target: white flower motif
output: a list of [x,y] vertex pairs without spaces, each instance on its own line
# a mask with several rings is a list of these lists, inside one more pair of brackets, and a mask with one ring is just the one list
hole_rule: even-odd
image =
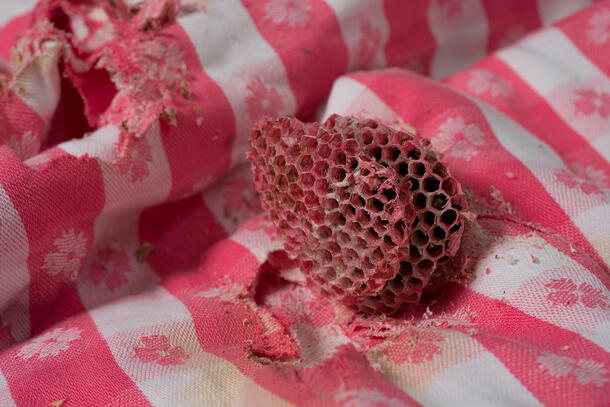
[[15,134],[10,137],[6,142],[6,146],[12,150],[21,160],[25,160],[35,155],[38,151],[39,146],[39,142],[37,137],[32,131],[28,130],[29,131],[25,131],[21,137]]
[[587,37],[590,42],[596,45],[602,45],[606,43],[610,38],[610,10],[604,9],[593,14],[591,18],[588,21],[589,28],[587,31]]
[[377,390],[372,389],[362,388],[363,389],[352,390],[342,393],[337,398],[337,400],[342,402],[341,407],[406,407],[407,405],[399,399],[392,398]]
[[27,360],[37,355],[37,359],[40,360],[52,356],[56,356],[70,347],[70,343],[80,338],[82,330],[75,328],[65,329],[61,328],[57,328],[47,332],[33,339],[28,343],[22,347],[16,356],[21,358]]
[[610,380],[606,375],[608,372],[603,363],[588,359],[582,359],[576,360],[566,356],[562,356],[550,353],[544,353],[536,359],[540,365],[541,369],[547,371],[550,375],[558,378],[567,377],[571,372],[580,384],[585,385],[591,383],[598,387],[603,385]]
[[308,12],[310,11],[311,7],[308,0],[272,0],[265,5],[265,19],[271,20],[274,24],[279,25],[286,23],[291,27],[304,27],[307,23],[309,19]]
[[61,236],[54,241],[54,245],[57,250],[47,254],[44,264],[41,268],[51,275],[63,275],[70,281],[75,280],[82,265],[82,260],[86,254],[87,239],[82,232],[76,233],[74,229],[69,229],[68,231],[64,231]]
[[547,353],[542,355],[537,358],[537,362],[539,363],[542,370],[546,370],[551,376],[558,377],[564,377],[568,375],[573,369],[573,364],[574,360],[572,358],[565,356],[561,356],[551,353]]
[[607,176],[605,171],[597,168],[593,166],[584,166],[578,163],[574,163],[571,167],[572,171],[580,178],[588,181],[601,188],[606,188]]
[[577,361],[574,373],[578,382],[584,385],[592,382],[595,386],[600,387],[610,380],[605,376],[608,372],[603,363],[588,359],[581,359]]
[[456,158],[462,158],[469,161],[478,154],[475,146],[483,146],[485,143],[484,135],[478,125],[474,123],[467,124],[465,120],[462,116],[448,118],[440,127],[434,142],[435,146],[447,154]]
[[512,93],[512,86],[502,78],[497,76],[488,70],[480,69],[475,69],[470,72],[470,78],[467,83],[468,89],[477,95],[481,95],[487,93],[493,97],[506,96],[510,96]]

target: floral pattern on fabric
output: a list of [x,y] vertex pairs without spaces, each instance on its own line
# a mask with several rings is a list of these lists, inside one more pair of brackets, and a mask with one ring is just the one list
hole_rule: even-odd
[[83,260],[87,252],[87,239],[82,231],[77,233],[74,229],[70,229],[61,233],[61,236],[53,241],[54,249],[46,255],[44,263],[41,268],[47,272],[50,276],[59,276],[71,281],[76,279],[83,263]]
[[71,328],[67,329],[57,328],[38,336],[30,340],[27,344],[22,346],[16,356],[22,359],[27,360],[34,358],[40,360],[57,356],[61,353],[66,351],[71,347],[72,343],[80,338],[82,331],[77,328]]

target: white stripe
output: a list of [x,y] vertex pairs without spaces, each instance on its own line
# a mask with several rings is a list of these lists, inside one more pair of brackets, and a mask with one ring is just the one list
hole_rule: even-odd
[[[246,377],[229,361],[203,351],[199,344],[195,328],[189,312],[184,305],[159,285],[155,290],[114,302],[106,306],[93,310],[90,314],[102,335],[106,340],[117,363],[136,384],[149,401],[156,406],[176,405],[185,406],[220,405],[248,405],[248,397],[253,397],[252,402],[272,402],[281,405],[289,405],[280,399],[261,388]],[[190,356],[182,365],[160,366],[152,362],[144,362],[136,359],[134,348],[145,346],[141,341],[142,336],[156,335],[167,335],[172,346],[181,346]]]
[[322,120],[326,120],[331,114],[335,113],[343,115],[361,115],[367,117],[371,117],[388,122],[399,120],[399,116],[388,106],[373,92],[368,88],[359,82],[348,77],[340,77],[334,84]]
[[581,230],[586,230],[588,239],[604,261],[608,264],[610,260],[610,213],[609,204],[605,204],[584,212],[572,219],[575,225]]
[[29,11],[37,4],[38,0],[24,0],[8,1],[4,0],[0,6],[0,29],[7,23],[11,20]]
[[0,406],[7,407],[16,407],[16,404],[11,395],[9,387],[5,377],[0,369]]
[[544,25],[549,25],[571,15],[576,12],[589,6],[592,4],[592,0],[538,0],[539,15]]
[[561,31],[552,27],[551,27],[529,36],[510,47],[501,50],[496,54],[526,81],[541,94],[545,96],[559,86],[573,83],[580,79],[602,76],[604,75],[583,55]]
[[[467,0],[459,2],[441,2],[437,0],[433,0],[430,4],[428,11],[428,20],[431,31],[436,41],[437,46],[431,64],[431,77],[436,78],[443,78],[454,72],[464,69],[486,56],[486,47],[488,32],[487,18],[480,0]],[[448,4],[458,4],[458,8],[455,14],[446,12]]]
[[425,395],[419,397],[418,401],[427,406],[496,406],[543,406],[512,373],[490,352],[483,350],[480,354],[461,363],[450,366],[442,371],[436,378],[432,386],[427,389]]
[[237,135],[232,154],[232,165],[245,161],[244,153],[247,149],[247,139],[251,131],[253,123],[249,116],[244,96],[251,94],[247,86],[260,77],[266,85],[273,87],[281,96],[283,106],[278,115],[296,112],[296,102],[291,90],[284,65],[274,50],[260,35],[254,23],[240,1],[236,0],[211,1],[207,6],[207,13],[195,12],[182,17],[178,21],[188,35],[196,50],[201,64],[205,71],[223,90],[232,107],[236,122]]
[[[326,2],[333,10],[339,22],[341,32],[349,52],[349,64],[348,71],[365,68],[381,68],[386,66],[385,53],[384,55],[385,45],[389,38],[390,29],[385,16],[382,0],[372,0],[365,2],[347,2],[343,0],[326,0]],[[366,41],[367,39],[362,29],[364,24],[369,24],[373,31],[377,31],[380,35],[380,43],[374,46],[376,51],[373,61],[364,65],[360,59],[359,52],[361,41]]]
[[[580,191],[569,187],[557,181],[553,171],[566,170],[566,166],[558,155],[548,145],[531,134],[518,124],[482,102],[471,98],[485,116],[493,132],[500,143],[511,154],[525,165],[540,182],[551,196],[571,219],[575,219],[587,211],[594,210],[597,217],[595,226],[587,222],[580,222],[579,227],[583,235],[595,249],[606,264],[610,264],[610,251],[606,250],[607,244],[599,234],[600,230],[610,230],[610,205],[604,201],[602,196],[588,195],[586,199]],[[579,208],[579,197],[583,205],[588,204],[587,206]]]
[[[233,234],[240,226],[244,222],[254,215],[245,206],[258,207],[260,203],[256,202],[259,198],[256,194],[254,185],[252,172],[248,163],[243,163],[230,171],[223,176],[222,182],[217,182],[202,192],[202,197],[207,207],[214,215],[217,221],[221,224],[228,235]],[[253,200],[255,202],[246,202],[245,199]],[[241,202],[242,198],[245,202]]]
[[575,103],[580,97],[577,92],[584,90],[590,90],[610,93],[610,80],[559,30],[555,28],[549,28],[536,34],[529,36],[511,47],[502,50],[496,55],[502,60],[537,92],[541,95],[564,122],[576,132],[582,135],[606,160],[610,161],[610,148],[606,148],[610,143],[610,117],[603,117],[597,113],[586,114],[579,112]]
[[18,341],[24,340],[30,336],[30,327],[28,302],[29,297],[27,289],[30,281],[28,268],[29,244],[26,232],[20,216],[3,187],[0,184],[0,212],[2,216],[0,220],[0,282],[0,315],[4,324],[12,326],[12,335]]

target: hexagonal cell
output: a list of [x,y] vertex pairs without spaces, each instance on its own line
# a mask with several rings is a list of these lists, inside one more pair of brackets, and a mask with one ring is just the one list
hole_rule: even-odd
[[333,192],[333,190],[330,185],[330,184],[327,179],[317,179],[314,184],[314,188],[312,189],[316,192],[315,193],[322,197],[324,197],[329,194]]
[[337,239],[340,244],[346,246],[350,244],[351,244],[351,237],[347,233],[340,231],[338,232],[337,233]]
[[397,147],[392,145],[388,145],[383,148],[382,153],[382,157],[385,161],[393,163],[395,161],[400,158],[400,149]]
[[350,198],[350,202],[354,207],[359,208],[360,208],[364,207],[366,203],[364,199],[358,194],[352,194]]
[[309,211],[309,217],[311,221],[318,225],[322,225],[324,223],[325,219],[325,213],[323,210],[319,209],[313,209]]
[[325,268],[322,274],[323,278],[328,282],[333,281],[336,277],[336,272],[333,267],[328,267],[326,268]]
[[346,163],[347,158],[345,153],[341,151],[336,151],[332,153],[332,160],[335,164],[340,165],[345,165]]
[[437,241],[441,241],[445,239],[446,238],[446,234],[445,230],[441,227],[439,226],[437,226],[433,228],[432,233],[432,238]]
[[314,165],[313,172],[316,176],[322,178],[322,177],[326,177],[327,173],[328,173],[329,167],[328,163],[324,162],[319,162]]
[[423,225],[430,227],[436,223],[436,216],[434,212],[430,211],[425,211],[421,216],[422,221]]
[[347,155],[352,156],[359,154],[361,150],[360,145],[355,139],[350,139],[346,141],[345,141],[342,147],[342,148],[346,153]]
[[311,136],[303,135],[301,141],[300,145],[301,144],[307,152],[312,152],[316,150],[318,146],[318,142],[316,138]]
[[433,172],[437,175],[442,179],[448,176],[448,171],[446,167],[443,163],[439,162],[435,164],[433,168]]
[[319,249],[316,253],[317,259],[318,262],[323,265],[329,265],[332,261],[332,253],[327,250],[323,249]]
[[287,180],[289,183],[293,183],[297,181],[299,176],[298,173],[297,169],[293,166],[291,165],[287,167],[286,172],[286,176]]
[[345,169],[341,167],[335,167],[331,169],[331,178],[334,182],[339,183],[343,181],[346,178],[347,174]]
[[425,164],[420,161],[411,161],[409,164],[409,174],[413,177],[421,178],[426,172],[426,168]]
[[413,232],[412,239],[412,241],[416,246],[421,247],[425,246],[427,243],[429,239],[428,235],[423,231],[419,229],[418,229]]
[[422,273],[428,274],[432,272],[434,267],[434,262],[428,259],[424,259],[419,262],[416,267],[417,267],[418,271]]
[[379,145],[386,145],[388,142],[388,135],[384,132],[377,132],[374,137],[374,142]]
[[425,178],[422,185],[425,192],[434,192],[438,190],[440,186],[440,180],[435,177],[430,176]]
[[457,192],[457,182],[452,178],[445,178],[442,182],[442,188],[445,192],[451,196],[455,195]]
[[421,193],[418,193],[416,196],[415,194],[414,203],[415,208],[421,209],[426,207],[427,202],[427,198],[425,194]]
[[357,139],[361,139],[359,140],[362,145],[368,145],[372,143],[373,141],[373,134],[371,130],[367,129],[362,131],[357,135]]
[[402,148],[403,154],[407,157],[412,160],[416,160],[420,159],[421,155],[421,151],[415,144],[410,141],[409,140]]
[[305,155],[298,158],[297,162],[300,170],[303,171],[308,171],[313,168],[314,162],[311,156],[309,155]]
[[347,248],[343,248],[342,253],[344,260],[349,264],[353,263],[359,259],[358,255],[353,249]]
[[346,219],[344,215],[340,213],[335,211],[327,215],[327,219],[330,224],[335,227],[340,226],[344,226],[346,223]]
[[338,280],[339,287],[340,286],[342,289],[346,290],[352,287],[353,285],[353,281],[346,277],[343,277]]
[[317,203],[319,202],[315,192],[310,190],[311,191],[306,191],[304,194],[304,201],[306,205],[311,206],[319,204]]
[[443,252],[443,247],[439,245],[429,244],[426,248],[426,253],[431,257],[435,258],[440,256]]
[[320,240],[327,240],[332,234],[332,233],[331,229],[326,226],[322,226],[318,228],[316,232],[317,236]]
[[444,209],[448,202],[448,199],[446,195],[442,193],[438,193],[438,194],[433,195],[431,201],[431,206],[436,209],[439,210]]
[[275,167],[283,172],[283,170],[286,164],[286,161],[283,155],[278,155],[274,160],[273,164]]
[[320,144],[317,149],[317,154],[316,152],[317,157],[322,158],[320,159],[325,159],[329,158],[332,151],[331,147],[327,144]]
[[366,205],[366,209],[371,212],[374,213],[378,213],[384,210],[384,203],[376,197],[372,197],[372,198],[367,199]]
[[396,165],[395,169],[399,176],[406,176],[409,172],[408,164],[407,163],[403,161]]
[[333,198],[329,198],[324,201],[324,209],[327,211],[331,211],[338,208],[339,205],[337,200]]
[[449,225],[451,225],[456,221],[457,217],[457,212],[452,209],[448,209],[443,212],[441,216],[441,220],[444,224]]
[[371,145],[366,148],[365,153],[368,157],[375,159],[376,161],[380,161],[382,156],[382,152],[381,148],[377,145]]

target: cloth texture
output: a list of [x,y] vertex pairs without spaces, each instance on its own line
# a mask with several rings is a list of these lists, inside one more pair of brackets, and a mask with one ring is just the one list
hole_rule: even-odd
[[[0,406],[540,406],[610,406],[610,1],[574,0],[160,0],[3,0],[0,4]],[[468,260],[466,269],[437,293],[393,317],[360,315],[313,290],[282,251],[282,243],[262,213],[245,156],[251,127],[264,116],[292,114],[303,120],[322,120],[334,113],[374,118],[396,128],[406,126],[431,141],[468,194],[475,220],[467,225],[460,256]]]

